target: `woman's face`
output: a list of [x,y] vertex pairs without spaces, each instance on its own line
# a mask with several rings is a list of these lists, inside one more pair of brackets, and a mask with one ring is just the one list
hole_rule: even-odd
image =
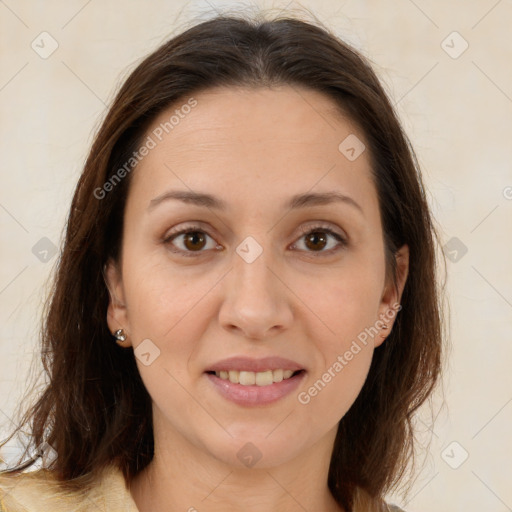
[[[153,401],[155,436],[167,435],[231,465],[251,465],[258,459],[259,468],[289,461],[322,440],[333,441],[338,423],[358,396],[369,370],[374,348],[384,341],[380,334],[390,332],[407,273],[408,258],[407,245],[399,251],[399,295],[386,280],[383,235],[376,190],[371,178],[370,161],[363,132],[334,110],[333,102],[319,93],[287,86],[274,89],[217,88],[192,96],[162,113],[145,135],[139,163],[133,172],[125,212],[121,261],[109,266],[107,276],[112,298],[107,318],[112,332],[122,327],[135,351],[138,370]],[[338,194],[343,200],[314,199],[317,194]],[[383,332],[381,318],[389,327]]]

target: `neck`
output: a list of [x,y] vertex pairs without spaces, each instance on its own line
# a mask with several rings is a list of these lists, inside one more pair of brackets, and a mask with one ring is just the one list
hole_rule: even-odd
[[174,430],[167,429],[164,436],[161,429],[155,428],[155,455],[151,463],[135,477],[130,490],[139,512],[158,512],[170,510],[179,510],[191,512],[237,512],[241,510],[249,512],[295,512],[307,510],[321,510],[325,512],[345,512],[334,499],[327,486],[328,469],[336,430],[332,431],[299,457],[271,467],[249,468],[229,465],[194,445]]

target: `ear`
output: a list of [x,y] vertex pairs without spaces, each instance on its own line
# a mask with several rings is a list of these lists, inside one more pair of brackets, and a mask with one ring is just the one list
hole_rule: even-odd
[[112,334],[119,329],[123,329],[127,335],[127,340],[121,344],[124,346],[130,346],[131,344],[129,333],[130,333],[127,310],[125,302],[125,295],[122,278],[122,274],[118,264],[112,260],[109,260],[104,269],[104,278],[109,294],[109,303],[107,311],[107,323]]
[[[396,288],[390,278],[387,282],[382,296],[379,308],[379,319],[383,320],[376,323],[377,328],[381,329],[382,335],[388,335],[391,331],[399,310],[399,305],[408,275],[409,269],[409,247],[405,244],[395,253],[396,267]],[[374,337],[374,346],[376,347],[384,342],[386,338],[381,337],[380,334]],[[383,327],[385,323],[387,329]]]

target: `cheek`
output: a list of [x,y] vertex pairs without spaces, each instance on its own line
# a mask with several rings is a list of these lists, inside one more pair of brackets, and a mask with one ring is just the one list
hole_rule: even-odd
[[366,379],[371,363],[374,347],[374,339],[379,336],[379,332],[375,327],[380,299],[380,284],[383,279],[383,269],[376,258],[371,255],[366,257],[360,256],[344,261],[343,267],[335,268],[328,278],[317,280],[304,278],[297,294],[303,293],[315,316],[319,321],[315,322],[320,331],[310,331],[308,338],[314,344],[320,357],[315,372],[306,382],[298,401],[312,412],[319,411],[310,416],[315,423],[323,421],[330,422],[338,421],[348,410],[357,397]]
[[324,329],[325,334],[321,336],[311,336],[310,340],[316,345],[316,353],[320,355],[314,371],[308,378],[297,397],[299,404],[305,407],[306,414],[313,430],[322,428],[322,425],[333,425],[344,416],[358,396],[368,374],[374,350],[373,339],[378,333],[371,330],[374,320],[374,309],[370,304],[362,291],[350,293],[354,289],[346,290],[338,288],[339,296],[344,298],[338,301],[325,301],[324,309],[319,310],[318,316],[322,316],[325,324],[329,326],[329,330]]
[[172,337],[171,333],[183,322],[190,324],[190,315],[194,315],[194,309],[215,283],[215,276],[195,269],[182,269],[174,263],[170,263],[167,258],[156,250],[154,254],[134,254],[126,259],[126,265],[123,271],[125,276],[125,289],[127,300],[127,307],[131,328],[136,331],[139,336],[152,336],[157,339],[165,339],[167,334]]
[[157,348],[158,357],[149,367],[137,360],[139,371],[148,390],[155,400],[169,400],[169,396],[174,396],[173,400],[183,400],[179,407],[190,407],[180,385],[191,387],[198,373],[197,360],[206,332],[215,312],[211,298],[213,291],[223,274],[215,271],[206,272],[198,267],[184,269],[172,264],[160,254],[126,258],[125,283],[130,330],[134,343],[134,350],[142,340],[149,339]]
[[[129,300],[127,304],[130,328],[134,343],[134,350],[144,340],[149,339],[156,347],[155,351],[159,355],[148,365],[144,364],[142,358],[136,358],[138,369],[145,386],[156,406],[170,414],[174,411],[179,411],[180,417],[186,417],[188,412],[197,414],[197,409],[186,390],[191,389],[194,377],[194,355],[199,347],[198,342],[204,337],[205,323],[208,319],[207,313],[204,308],[206,292],[214,285],[215,280],[207,276],[191,278],[184,271],[172,270],[171,266],[160,261],[154,262],[146,257],[146,264],[141,264],[142,259],[130,267],[127,258],[125,291]],[[177,424],[182,420],[176,419]]]
[[381,284],[384,278],[383,273],[384,269],[376,258],[353,254],[340,265],[331,269],[321,275],[299,275],[295,281],[294,292],[317,318],[322,335],[324,346],[331,355],[340,351],[362,332],[374,325],[377,319],[382,289]]
[[328,364],[316,374],[311,377],[297,395],[298,403],[303,406],[309,420],[316,427],[320,428],[322,424],[333,425],[341,419],[353,404],[365,382],[371,362],[373,351],[370,345],[359,344],[359,346],[346,347],[348,350],[341,351],[329,358]]

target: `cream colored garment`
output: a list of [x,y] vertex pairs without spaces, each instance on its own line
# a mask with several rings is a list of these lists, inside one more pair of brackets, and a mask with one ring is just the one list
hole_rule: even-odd
[[[88,492],[66,492],[58,488],[51,472],[47,470],[40,470],[27,472],[16,475],[0,475],[0,512],[139,512],[135,503],[126,485],[122,472],[115,465],[106,468],[98,484]],[[357,495],[353,512],[405,512],[393,505],[380,507],[371,504],[366,493],[362,492]]]
[[49,470],[40,470],[23,473],[19,475],[0,475],[0,512],[7,512],[139,512],[126,486],[122,473],[118,468],[111,466],[105,470],[98,484],[88,492],[66,492],[58,488]]

